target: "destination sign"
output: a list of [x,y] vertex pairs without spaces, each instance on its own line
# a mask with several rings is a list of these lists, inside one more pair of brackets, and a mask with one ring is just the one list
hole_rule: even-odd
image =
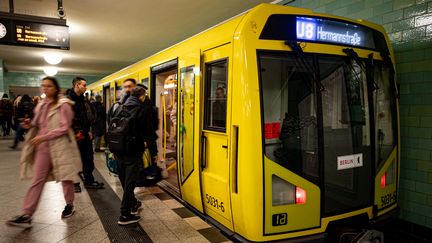
[[296,17],[296,37],[298,40],[302,40],[320,42],[325,42],[346,45],[363,47],[374,48],[373,38],[370,31],[363,27],[355,25],[331,20],[325,19],[314,18],[304,17]]
[[[19,45],[41,47],[50,48],[65,49],[69,49],[69,27],[67,26],[58,25],[42,23],[38,23],[20,20],[16,20],[0,19],[0,45],[1,44]],[[6,33],[2,35],[1,33]]]

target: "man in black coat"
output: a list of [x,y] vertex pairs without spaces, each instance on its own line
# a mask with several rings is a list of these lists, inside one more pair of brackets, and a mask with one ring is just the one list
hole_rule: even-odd
[[[73,87],[67,93],[68,98],[75,102],[73,108],[75,116],[72,123],[72,127],[75,133],[75,137],[79,148],[83,165],[83,174],[84,186],[89,189],[102,189],[105,184],[95,181],[93,174],[94,166],[93,149],[92,142],[93,136],[90,130],[92,124],[96,117],[91,108],[91,104],[85,99],[84,94],[86,90],[86,80],[81,77],[75,77],[72,82]],[[80,193],[81,189],[79,183],[75,183],[75,191]]]

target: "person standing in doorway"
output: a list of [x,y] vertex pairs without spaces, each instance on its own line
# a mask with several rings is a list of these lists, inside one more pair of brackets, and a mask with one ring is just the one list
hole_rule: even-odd
[[[83,172],[82,174],[85,188],[90,189],[104,189],[104,184],[95,180],[93,174],[94,166],[93,147],[92,142],[93,136],[90,130],[91,126],[94,121],[92,117],[96,115],[92,113],[91,104],[85,99],[84,94],[86,90],[86,80],[81,77],[75,77],[72,82],[72,88],[66,92],[69,99],[75,102],[73,108],[75,115],[73,121],[72,127],[75,133],[75,136],[81,156]],[[80,192],[81,190],[79,183],[75,183],[75,192]]]
[[74,139],[74,133],[71,128],[73,116],[72,101],[60,95],[60,88],[57,80],[53,77],[45,77],[42,81],[41,89],[46,96],[38,105],[35,110],[35,118],[30,122],[30,118],[26,118],[22,123],[23,128],[29,129],[20,160],[20,175],[22,179],[28,179],[32,178],[32,182],[25,196],[22,208],[22,214],[5,222],[9,225],[24,227],[31,227],[32,216],[38,205],[39,201],[45,182],[49,180],[54,180],[62,183],[66,205],[60,217],[65,218],[72,216],[74,212],[74,191],[73,182],[79,180],[78,175],[79,167],[81,167],[81,161],[77,145]]

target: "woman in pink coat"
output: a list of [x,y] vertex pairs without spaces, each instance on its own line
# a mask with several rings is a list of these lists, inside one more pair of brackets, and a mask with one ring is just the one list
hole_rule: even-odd
[[62,218],[66,218],[72,216],[74,212],[74,190],[73,183],[79,181],[78,173],[81,164],[80,157],[73,131],[71,129],[71,125],[74,114],[72,108],[73,102],[66,98],[60,96],[60,87],[56,79],[52,77],[46,77],[42,79],[41,91],[47,96],[37,105],[34,111],[35,115],[32,121],[26,120],[24,125],[30,128],[27,134],[20,161],[20,175],[22,179],[32,179],[32,182],[26,194],[22,208],[22,214],[6,222],[9,225],[24,227],[31,227],[31,218],[37,207],[45,182],[52,180],[62,183],[66,205],[62,214]]

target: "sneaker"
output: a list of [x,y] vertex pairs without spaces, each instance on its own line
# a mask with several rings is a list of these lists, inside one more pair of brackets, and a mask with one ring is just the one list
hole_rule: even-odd
[[133,215],[137,215],[140,207],[142,206],[142,203],[139,201],[138,200],[136,204],[133,208],[132,206],[131,213]]
[[119,217],[119,219],[118,224],[121,225],[126,225],[138,222],[141,218],[140,216],[133,215],[125,216],[123,215]]
[[90,189],[104,189],[104,183],[98,182],[99,181],[94,181],[94,182],[90,184],[86,184],[85,182],[84,186],[85,188]]
[[11,226],[15,226],[24,228],[28,228],[32,227],[31,222],[32,220],[30,216],[24,214],[22,215],[16,216],[16,217],[10,220],[6,221],[6,224]]
[[80,193],[82,191],[80,185],[80,183],[74,183],[74,192],[76,193]]
[[71,217],[74,213],[75,212],[74,207],[72,204],[66,204],[66,205],[62,213],[62,218],[66,218]]

